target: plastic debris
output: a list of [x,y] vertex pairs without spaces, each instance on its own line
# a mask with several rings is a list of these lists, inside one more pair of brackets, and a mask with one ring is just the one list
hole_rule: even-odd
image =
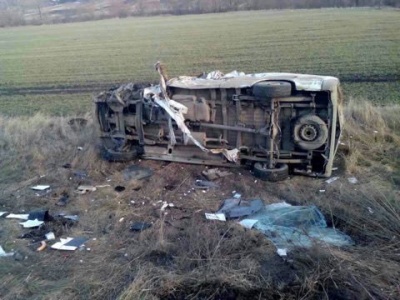
[[33,190],[39,191],[43,191],[48,189],[51,187],[48,185],[37,185],[30,188]]
[[288,256],[287,255],[287,249],[283,248],[278,248],[277,250],[277,254],[282,257]]
[[11,219],[18,219],[27,220],[29,215],[30,214],[14,214],[12,213],[8,215],[7,214],[6,218]]
[[52,245],[51,248],[54,249],[59,250],[74,251],[81,246],[87,241],[87,238],[81,237],[73,238],[70,237],[66,238],[60,238],[60,242],[58,242]]
[[160,210],[163,211],[164,211],[169,207],[171,208],[176,206],[172,203],[168,203],[165,201],[164,201],[162,206]]
[[132,180],[139,180],[151,177],[153,175],[153,171],[151,169],[143,167],[136,165],[131,165],[122,171],[124,179],[127,181]]
[[0,248],[0,257],[10,257],[14,255],[14,252],[5,252],[3,248],[2,247],[1,245]]
[[333,177],[325,181],[326,183],[330,184],[339,179],[339,177]]
[[264,207],[263,201],[259,199],[249,200],[243,200],[239,198],[232,199],[225,199],[217,213],[224,214],[227,219],[232,218],[237,218],[241,217],[248,216],[257,212]]
[[125,187],[123,186],[117,186],[113,189],[117,192],[121,192],[125,190]]
[[226,220],[225,214],[221,213],[205,213],[205,215],[206,219],[211,220],[227,221]]
[[56,203],[56,205],[61,206],[66,206],[66,203],[67,205],[69,199],[69,195],[67,193],[63,193],[59,200]]
[[267,238],[273,242],[277,249],[285,249],[289,251],[295,247],[301,247],[308,248],[312,246],[314,242],[321,242],[335,246],[349,246],[354,244],[353,240],[347,235],[333,228],[328,228],[326,221],[323,215],[316,206],[294,206],[284,202],[264,206],[262,210],[252,215],[247,219],[241,221],[241,224],[250,224],[257,220],[251,227],[263,233]]
[[47,243],[45,241],[41,241],[41,245],[35,250],[39,252],[44,250],[47,246]]
[[204,189],[215,188],[219,186],[213,182],[204,180],[196,180],[194,186],[194,188],[199,189]]
[[45,223],[43,222],[45,221],[41,221],[37,219],[33,219],[35,220],[28,220],[24,222],[19,223],[25,228],[32,228],[37,227]]
[[46,234],[45,235],[46,239],[49,240],[54,240],[55,239],[55,235],[54,232],[50,232]]
[[235,193],[233,196],[233,198],[238,199],[240,199],[242,195],[239,193]]
[[152,224],[144,222],[137,222],[133,223],[130,227],[130,230],[133,231],[140,232],[151,227],[152,225]]
[[218,168],[213,168],[211,169],[207,169],[202,171],[202,175],[206,177],[208,179],[206,180],[212,181],[222,177],[224,177],[232,175],[234,173],[227,171],[223,171]]
[[79,185],[76,192],[80,194],[84,194],[88,192],[92,192],[96,191],[96,187],[87,185],[81,185],[80,187]]
[[348,182],[352,184],[356,184],[358,181],[356,177],[349,177],[348,180]]

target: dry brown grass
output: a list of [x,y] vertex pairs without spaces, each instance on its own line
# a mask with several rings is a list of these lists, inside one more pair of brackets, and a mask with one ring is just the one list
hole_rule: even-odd
[[[35,252],[37,245],[30,240],[16,239],[23,231],[16,221],[0,219],[0,244],[8,251],[14,248],[28,258],[21,261],[0,258],[0,299],[280,299],[395,299],[400,297],[400,197],[399,193],[400,141],[399,106],[376,107],[364,101],[351,100],[346,107],[346,130],[342,141],[349,144],[349,154],[339,153],[337,163],[339,180],[329,185],[324,180],[298,177],[279,183],[256,182],[247,170],[236,170],[234,176],[219,179],[221,188],[204,193],[190,190],[192,183],[200,174],[202,167],[147,161],[137,162],[153,169],[155,174],[145,182],[124,182],[120,172],[126,165],[109,163],[98,158],[94,126],[89,116],[87,127],[71,128],[66,118],[50,118],[40,115],[24,118],[0,117],[0,210],[18,212],[47,206],[53,215],[62,210],[80,215],[80,221],[73,226],[58,227],[50,221],[47,230],[56,230],[58,236],[88,236],[90,250],[67,253],[49,250],[39,253]],[[234,189],[247,198],[260,197],[269,203],[284,199],[295,204],[316,204],[323,212],[331,224],[351,235],[356,242],[356,246],[346,249],[316,246],[312,249],[295,251],[286,262],[276,255],[274,246],[258,232],[246,230],[232,222],[216,223],[204,220],[204,211],[213,211]],[[85,195],[74,194],[74,189],[81,183],[113,185]],[[52,194],[37,198],[29,189],[30,185],[47,182],[52,185]],[[151,222],[154,226],[141,233],[129,232],[129,224],[135,221]],[[64,209],[53,205],[64,190],[70,194],[71,200]],[[174,203],[176,207],[161,214],[159,199]],[[85,170],[89,178],[80,179],[73,176],[73,170]],[[114,192],[113,186],[123,184],[127,189],[121,193]],[[353,185],[346,180],[350,176],[355,176],[360,181]],[[61,168],[64,163],[72,163],[72,169]]]

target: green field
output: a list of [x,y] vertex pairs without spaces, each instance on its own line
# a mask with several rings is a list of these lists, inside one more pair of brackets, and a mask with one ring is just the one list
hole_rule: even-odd
[[347,96],[362,97],[381,104],[400,103],[400,12],[393,10],[358,9],[326,9],[313,10],[264,11],[182,16],[168,16],[106,20],[90,22],[0,29],[0,111],[6,114],[29,114],[39,110],[52,114],[82,113],[90,109],[91,101],[90,94],[113,84],[129,81],[156,81],[157,76],[153,68],[155,62],[160,59],[167,65],[170,76],[197,73],[217,69],[228,71],[235,69],[247,72],[288,72],[309,73],[338,76],[342,81]]

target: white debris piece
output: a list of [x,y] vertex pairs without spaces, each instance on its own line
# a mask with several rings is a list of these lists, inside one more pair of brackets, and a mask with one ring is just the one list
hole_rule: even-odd
[[52,245],[51,248],[53,249],[62,250],[66,250],[73,251],[77,249],[77,247],[75,246],[70,246],[64,245],[71,241],[74,239],[69,237],[67,238],[60,238],[60,242],[58,242]]
[[326,183],[330,184],[339,179],[339,177],[333,177],[325,181]]
[[288,256],[287,255],[287,249],[285,248],[281,248],[277,249],[277,254],[282,257]]
[[1,212],[0,210],[0,217],[8,213],[9,212]]
[[254,225],[254,224],[258,222],[258,220],[252,219],[245,219],[241,221],[240,220],[239,224],[248,229],[252,229]]
[[8,215],[7,214],[6,218],[11,219],[16,219],[27,220],[29,216],[29,214],[14,214],[12,213]]
[[49,189],[50,187],[50,185],[38,185],[31,187],[31,189],[39,191],[43,191]]
[[46,234],[45,235],[46,239],[49,240],[54,240],[55,239],[55,235],[54,232],[50,232]]
[[349,177],[348,180],[348,182],[352,184],[356,184],[358,181],[356,177]]
[[221,213],[205,213],[205,215],[206,219],[211,220],[227,221],[226,220],[225,214]]
[[19,223],[25,228],[32,228],[37,227],[45,223],[43,222],[45,221],[40,221],[37,219],[33,219],[35,220],[28,220],[24,222]]
[[5,250],[1,247],[3,246],[0,246],[0,257],[9,257],[14,255],[14,252],[8,252],[8,253],[4,251]]
[[96,191],[96,187],[87,185],[80,185],[82,186],[78,186],[76,193],[83,194],[87,193],[88,192],[92,192]]

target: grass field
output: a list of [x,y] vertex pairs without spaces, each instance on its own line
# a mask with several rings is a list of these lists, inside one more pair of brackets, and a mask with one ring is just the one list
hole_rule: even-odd
[[158,79],[152,65],[160,59],[167,65],[170,75],[197,74],[203,71],[218,69],[225,71],[236,69],[248,72],[278,71],[320,74],[338,76],[342,81],[347,96],[364,97],[376,103],[388,104],[399,101],[400,71],[400,12],[393,10],[359,9],[327,9],[321,10],[240,12],[223,14],[117,19],[80,23],[0,29],[0,111],[6,114],[18,115],[42,111],[58,115],[81,113],[90,109],[91,101],[90,94],[115,83],[130,81],[154,81]]

